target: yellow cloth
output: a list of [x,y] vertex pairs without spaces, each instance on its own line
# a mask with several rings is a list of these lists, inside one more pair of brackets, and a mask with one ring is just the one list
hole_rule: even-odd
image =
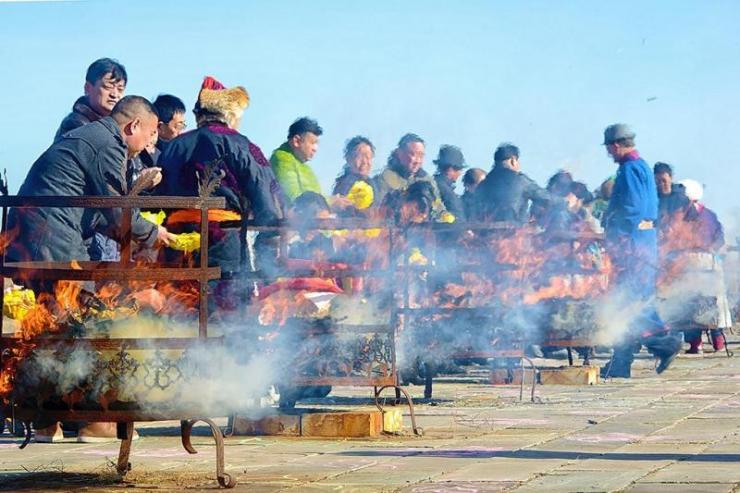
[[164,211],[161,210],[157,213],[146,211],[140,212],[140,216],[147,221],[159,226],[163,225],[166,215]]
[[34,307],[36,301],[35,294],[32,290],[26,289],[12,289],[4,293],[3,315],[15,320],[19,320],[23,319],[30,309]]
[[441,213],[439,217],[438,222],[443,223],[454,223],[456,219],[454,215],[449,212],[445,211],[445,212]]
[[191,252],[200,249],[200,233],[196,232],[192,232],[190,233],[185,233],[177,234],[169,246],[171,249],[187,252]]
[[356,208],[360,210],[366,209],[372,205],[374,198],[373,188],[369,184],[362,180],[358,180],[351,187],[347,194],[347,198],[352,201]]
[[428,264],[428,260],[421,252],[419,248],[412,248],[411,253],[408,260],[410,265],[418,265],[423,266]]

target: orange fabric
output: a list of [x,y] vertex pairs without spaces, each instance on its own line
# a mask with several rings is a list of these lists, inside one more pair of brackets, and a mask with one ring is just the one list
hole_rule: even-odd
[[276,281],[262,288],[260,291],[259,297],[263,299],[280,290],[286,289],[289,290],[300,290],[316,292],[321,292],[342,293],[343,291],[332,279],[316,278],[295,278],[293,279]]
[[[182,223],[196,223],[200,222],[200,211],[196,209],[186,209],[184,210],[177,210],[168,215],[167,220],[167,224],[170,225]],[[233,211],[218,209],[212,209],[208,211],[208,218],[209,222],[213,222],[236,221],[241,219],[241,215],[238,213]]]

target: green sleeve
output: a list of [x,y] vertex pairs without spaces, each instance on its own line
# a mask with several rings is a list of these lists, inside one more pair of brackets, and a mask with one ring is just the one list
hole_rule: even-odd
[[301,194],[301,189],[296,168],[294,164],[283,158],[281,159],[280,153],[274,152],[270,159],[273,172],[285,195],[291,203]]

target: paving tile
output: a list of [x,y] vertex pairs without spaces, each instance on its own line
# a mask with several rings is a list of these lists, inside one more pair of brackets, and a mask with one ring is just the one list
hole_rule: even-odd
[[484,482],[470,481],[441,481],[437,482],[424,483],[406,487],[399,490],[400,493],[498,493],[508,491],[517,486],[519,483],[505,482],[494,482],[488,481]]
[[648,475],[641,480],[645,482],[658,483],[740,483],[740,469],[738,465],[737,459],[726,462],[708,462],[714,458],[711,456],[706,456],[706,460],[680,462],[669,466],[654,473]]
[[675,483],[652,483],[638,482],[623,490],[626,493],[718,493],[729,493],[735,491],[734,485],[730,484],[686,483],[679,484]]
[[474,481],[517,482],[526,481],[536,476],[556,469],[569,461],[565,459],[538,459],[504,458],[497,457],[463,467],[442,477],[447,481]]
[[642,476],[642,471],[566,471],[543,475],[512,490],[517,493],[541,492],[556,493],[567,493],[578,492],[582,493],[618,491],[630,486],[636,480]]

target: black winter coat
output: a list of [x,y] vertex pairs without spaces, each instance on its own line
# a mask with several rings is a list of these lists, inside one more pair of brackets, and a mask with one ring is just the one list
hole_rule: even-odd
[[[168,143],[159,158],[159,163],[162,168],[163,178],[160,187],[162,194],[180,196],[198,196],[198,173],[203,174],[207,165],[218,162],[225,176],[213,195],[226,197],[226,208],[247,217],[251,214],[258,224],[270,224],[283,217],[284,197],[270,165],[260,149],[245,136],[222,124],[210,124],[180,135]],[[225,235],[221,232],[212,231],[209,252],[209,264],[220,265],[224,271],[235,271],[239,269],[240,255],[240,245],[238,236],[235,231]]]
[[502,166],[494,166],[491,171],[476,189],[477,203],[481,219],[493,221],[510,221],[524,223],[529,221],[529,208],[531,202],[546,204],[555,201],[555,197],[538,185],[531,179],[522,173],[511,170]]
[[[126,194],[125,170],[127,155],[127,148],[116,122],[110,116],[67,133],[42,154],[32,166],[19,191],[20,196],[120,196]],[[28,208],[24,209],[11,209],[9,217],[9,229],[17,228],[18,235],[10,245],[7,255],[9,260],[63,261],[76,260],[89,260],[87,244],[94,231],[101,231],[116,238],[120,237],[121,209],[102,209],[98,211],[79,208]],[[157,228],[152,224],[142,222],[140,231],[133,227],[132,237],[146,246],[152,246],[156,238]]]
[[454,215],[457,221],[462,221],[466,220],[463,204],[460,196],[454,191],[455,184],[445,176],[439,174],[435,174],[434,177],[442,201],[447,211]]
[[103,116],[93,110],[89,105],[86,96],[82,96],[76,100],[73,106],[72,112],[67,115],[62,121],[54,137],[54,142],[58,142],[62,137],[63,135],[72,130],[103,118]]

